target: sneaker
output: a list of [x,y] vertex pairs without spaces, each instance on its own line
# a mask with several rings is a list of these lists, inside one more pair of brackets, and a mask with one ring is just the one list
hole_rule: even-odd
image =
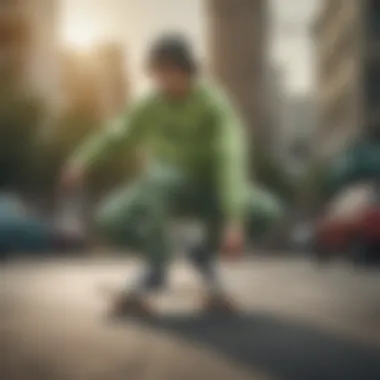
[[217,295],[213,294],[215,295],[208,296],[204,303],[203,307],[203,311],[207,314],[233,316],[238,314],[238,309],[233,301],[224,295]]
[[109,314],[112,318],[117,318],[115,319],[124,318],[130,316],[143,318],[152,316],[152,311],[148,302],[147,302],[141,297],[133,295],[123,293],[116,296],[111,307]]

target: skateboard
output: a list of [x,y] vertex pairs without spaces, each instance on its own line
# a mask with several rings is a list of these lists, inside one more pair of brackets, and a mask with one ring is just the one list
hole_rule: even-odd
[[[157,314],[148,297],[143,299],[129,295],[125,291],[125,289],[119,289],[110,286],[102,285],[99,289],[100,293],[106,300],[109,306],[108,309],[108,316],[114,318],[138,317],[139,318],[151,318],[156,316]],[[213,316],[232,317],[239,314],[238,308],[230,298],[223,296],[213,296],[207,295],[202,299],[200,297],[201,305],[200,314],[206,316]]]
[[148,299],[141,299],[130,294],[129,294],[123,289],[102,284],[98,289],[101,296],[106,300],[107,304],[107,316],[113,319],[119,319],[129,317],[135,317],[142,318],[153,317],[155,313]]

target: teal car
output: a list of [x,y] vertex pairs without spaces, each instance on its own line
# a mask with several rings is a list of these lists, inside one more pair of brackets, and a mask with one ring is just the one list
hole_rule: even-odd
[[4,257],[16,252],[43,252],[51,248],[54,240],[54,232],[49,223],[31,214],[27,209],[24,203],[16,195],[4,193],[0,195],[0,256]]

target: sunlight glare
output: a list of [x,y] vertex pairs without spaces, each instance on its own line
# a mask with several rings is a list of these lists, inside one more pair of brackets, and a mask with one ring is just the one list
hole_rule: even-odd
[[75,48],[80,49],[88,49],[99,40],[99,33],[96,32],[96,28],[90,26],[83,23],[72,23],[67,26],[64,36],[64,42],[69,45]]

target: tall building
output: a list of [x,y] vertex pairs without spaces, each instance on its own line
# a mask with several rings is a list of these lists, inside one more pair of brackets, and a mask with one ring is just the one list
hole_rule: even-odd
[[264,66],[264,50],[266,39],[267,5],[265,0],[241,0],[237,1],[225,0],[206,0],[209,59],[211,71],[226,89],[241,111],[253,135],[265,143],[266,134],[265,134],[263,110]]
[[[100,103],[98,100],[99,87],[98,78],[94,65],[93,57],[86,54],[75,51],[66,50],[62,52],[61,62],[62,70],[61,80],[65,101],[64,111],[79,110],[93,114],[99,111]],[[95,116],[96,120],[99,116]]]
[[282,141],[283,145],[281,150],[283,154],[283,159],[290,172],[295,175],[302,175],[307,170],[310,163],[310,159],[313,157],[314,151],[318,151],[319,145],[316,141],[317,125],[317,118],[314,99],[312,95],[300,94],[298,95],[288,95],[285,99],[282,129]]
[[27,54],[27,50],[26,48],[29,41],[30,33],[29,23],[26,22],[24,12],[12,2],[1,2],[0,5],[0,80],[4,81],[10,77],[19,78],[19,77],[23,70],[23,64],[26,59]]
[[94,52],[94,60],[96,63],[98,78],[100,86],[100,97],[101,107],[104,111],[104,117],[106,118],[111,117],[121,112],[125,105],[129,97],[130,88],[128,74],[126,71],[125,49],[123,45],[115,42],[110,42],[98,46]]
[[126,66],[123,46],[115,43],[110,43],[97,46],[91,51],[79,53],[67,51],[63,54],[62,61],[63,70],[61,79],[66,101],[66,108],[76,108],[93,116],[96,120],[101,121],[111,118],[120,113],[125,106],[129,96],[129,85],[125,70]]
[[264,92],[263,94],[264,104],[263,104],[265,133],[267,137],[265,142],[266,144],[266,148],[272,153],[274,158],[281,160],[281,156],[283,147],[284,111],[286,103],[286,93],[285,93],[283,72],[279,66],[269,63],[264,71]]
[[53,0],[9,0],[0,2],[0,77],[17,81],[26,91],[30,90],[43,99],[51,106],[56,106],[60,103],[59,72],[59,58],[57,48],[57,1]]
[[319,137],[323,154],[328,156],[341,148],[349,139],[370,129],[380,127],[380,56],[380,8],[377,0],[324,0],[318,17],[314,26],[314,34],[316,45],[316,52],[318,63],[318,97],[320,125],[319,130]]

